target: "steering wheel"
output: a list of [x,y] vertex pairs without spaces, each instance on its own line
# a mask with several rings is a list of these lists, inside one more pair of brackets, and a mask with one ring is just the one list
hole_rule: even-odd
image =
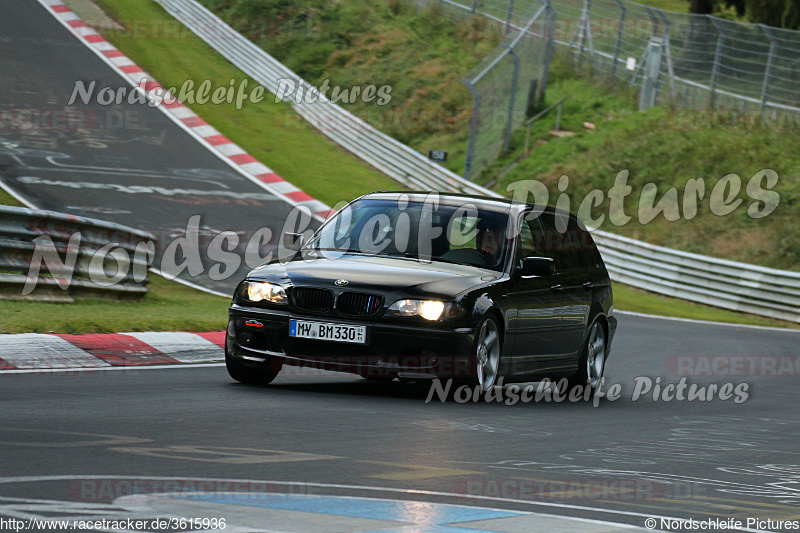
[[482,259],[486,261],[488,266],[494,266],[497,264],[498,260],[494,255],[484,250],[474,250],[481,255]]

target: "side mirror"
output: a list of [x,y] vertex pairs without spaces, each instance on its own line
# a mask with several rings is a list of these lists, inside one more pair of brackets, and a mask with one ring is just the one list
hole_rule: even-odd
[[541,257],[524,257],[521,273],[522,277],[547,277],[553,275],[554,271],[554,259]]
[[304,244],[305,240],[305,235],[302,233],[293,233],[287,232],[283,234],[283,243],[285,248],[291,250],[298,250]]

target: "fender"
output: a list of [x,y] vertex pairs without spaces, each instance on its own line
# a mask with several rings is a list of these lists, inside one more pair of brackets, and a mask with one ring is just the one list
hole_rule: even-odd
[[499,307],[491,296],[487,293],[483,293],[477,297],[473,306],[472,321],[472,326],[475,327],[482,321],[491,310],[497,309],[500,313],[502,317],[503,323],[501,326],[504,332],[507,328],[507,320],[505,315],[501,312]]

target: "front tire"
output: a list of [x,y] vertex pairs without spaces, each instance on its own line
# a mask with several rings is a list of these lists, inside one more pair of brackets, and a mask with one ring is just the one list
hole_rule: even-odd
[[270,383],[276,378],[283,366],[282,360],[271,356],[266,362],[260,364],[258,367],[246,366],[242,361],[231,356],[226,347],[225,354],[226,368],[231,378],[243,384],[264,386]]
[[483,392],[489,391],[496,385],[500,366],[501,340],[499,327],[493,318],[486,318],[479,325],[472,356],[473,360],[472,366],[475,376],[470,376],[469,383],[471,387],[479,386]]
[[599,321],[595,321],[590,330],[579,363],[579,370],[569,381],[570,390],[576,386],[588,387],[592,390],[590,396],[594,396],[597,389],[604,374],[607,351],[605,330]]

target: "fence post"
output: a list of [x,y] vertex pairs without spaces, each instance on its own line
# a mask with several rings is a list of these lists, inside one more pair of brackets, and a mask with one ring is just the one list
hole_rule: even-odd
[[479,124],[480,112],[481,96],[474,85],[467,79],[462,80],[473,96],[473,110],[471,120],[471,125],[465,162],[464,178],[468,180],[471,172],[472,163],[474,155],[475,143]]
[[472,8],[471,10],[473,14],[477,13],[477,11],[479,0],[473,0],[472,4]]
[[510,139],[513,123],[513,116],[516,97],[517,93],[520,65],[520,59],[518,55],[512,47],[505,43],[502,44],[508,49],[513,60],[514,68],[512,78],[512,85],[511,89],[508,113],[508,118],[504,138],[504,150],[508,151],[510,144]]
[[664,34],[662,38],[662,54],[666,61],[670,88],[670,98],[672,102],[676,102],[677,94],[675,83],[674,69],[672,60],[670,35],[671,23],[662,10],[654,7],[654,10],[662,21],[664,25]]
[[507,35],[510,31],[514,8],[514,0],[509,0],[506,18],[505,28],[505,32]]
[[659,18],[656,17],[654,11],[649,7],[645,7],[653,26],[651,37],[646,47],[642,69],[643,75],[639,106],[640,110],[645,110],[655,105],[659,91],[660,86],[661,68],[663,49],[663,37],[659,37]]
[[621,0],[615,0],[616,3],[621,10],[617,39],[615,47],[612,69],[612,75],[615,77],[621,51],[621,45],[626,19],[627,9]]
[[560,131],[561,127],[561,123],[563,110],[563,101],[559,103],[557,113],[556,131]]
[[555,28],[557,15],[551,4],[551,0],[543,0],[546,9],[547,19],[547,40],[544,65],[541,80],[537,101],[537,105],[542,105],[545,98],[548,85],[549,74],[553,51],[555,38]]
[[640,110],[645,110],[654,106],[658,95],[660,82],[660,66],[662,58],[662,48],[661,44],[654,41],[650,41],[645,52],[646,64],[643,68],[643,79],[639,106]]
[[579,25],[580,37],[579,56],[582,57],[588,40],[591,50],[593,51],[593,39],[591,33],[591,0],[584,0],[584,5]]
[[769,54],[764,77],[761,94],[761,112],[762,122],[763,122],[765,115],[768,102],[772,73],[774,66],[776,44],[776,41],[769,27],[760,23],[759,26],[764,32],[770,40],[770,45]]
[[718,36],[712,73],[710,84],[710,94],[709,107],[714,110],[716,103],[716,88],[720,66],[721,54],[724,38],[724,33],[721,27],[713,16],[707,15],[708,19],[718,32]]

